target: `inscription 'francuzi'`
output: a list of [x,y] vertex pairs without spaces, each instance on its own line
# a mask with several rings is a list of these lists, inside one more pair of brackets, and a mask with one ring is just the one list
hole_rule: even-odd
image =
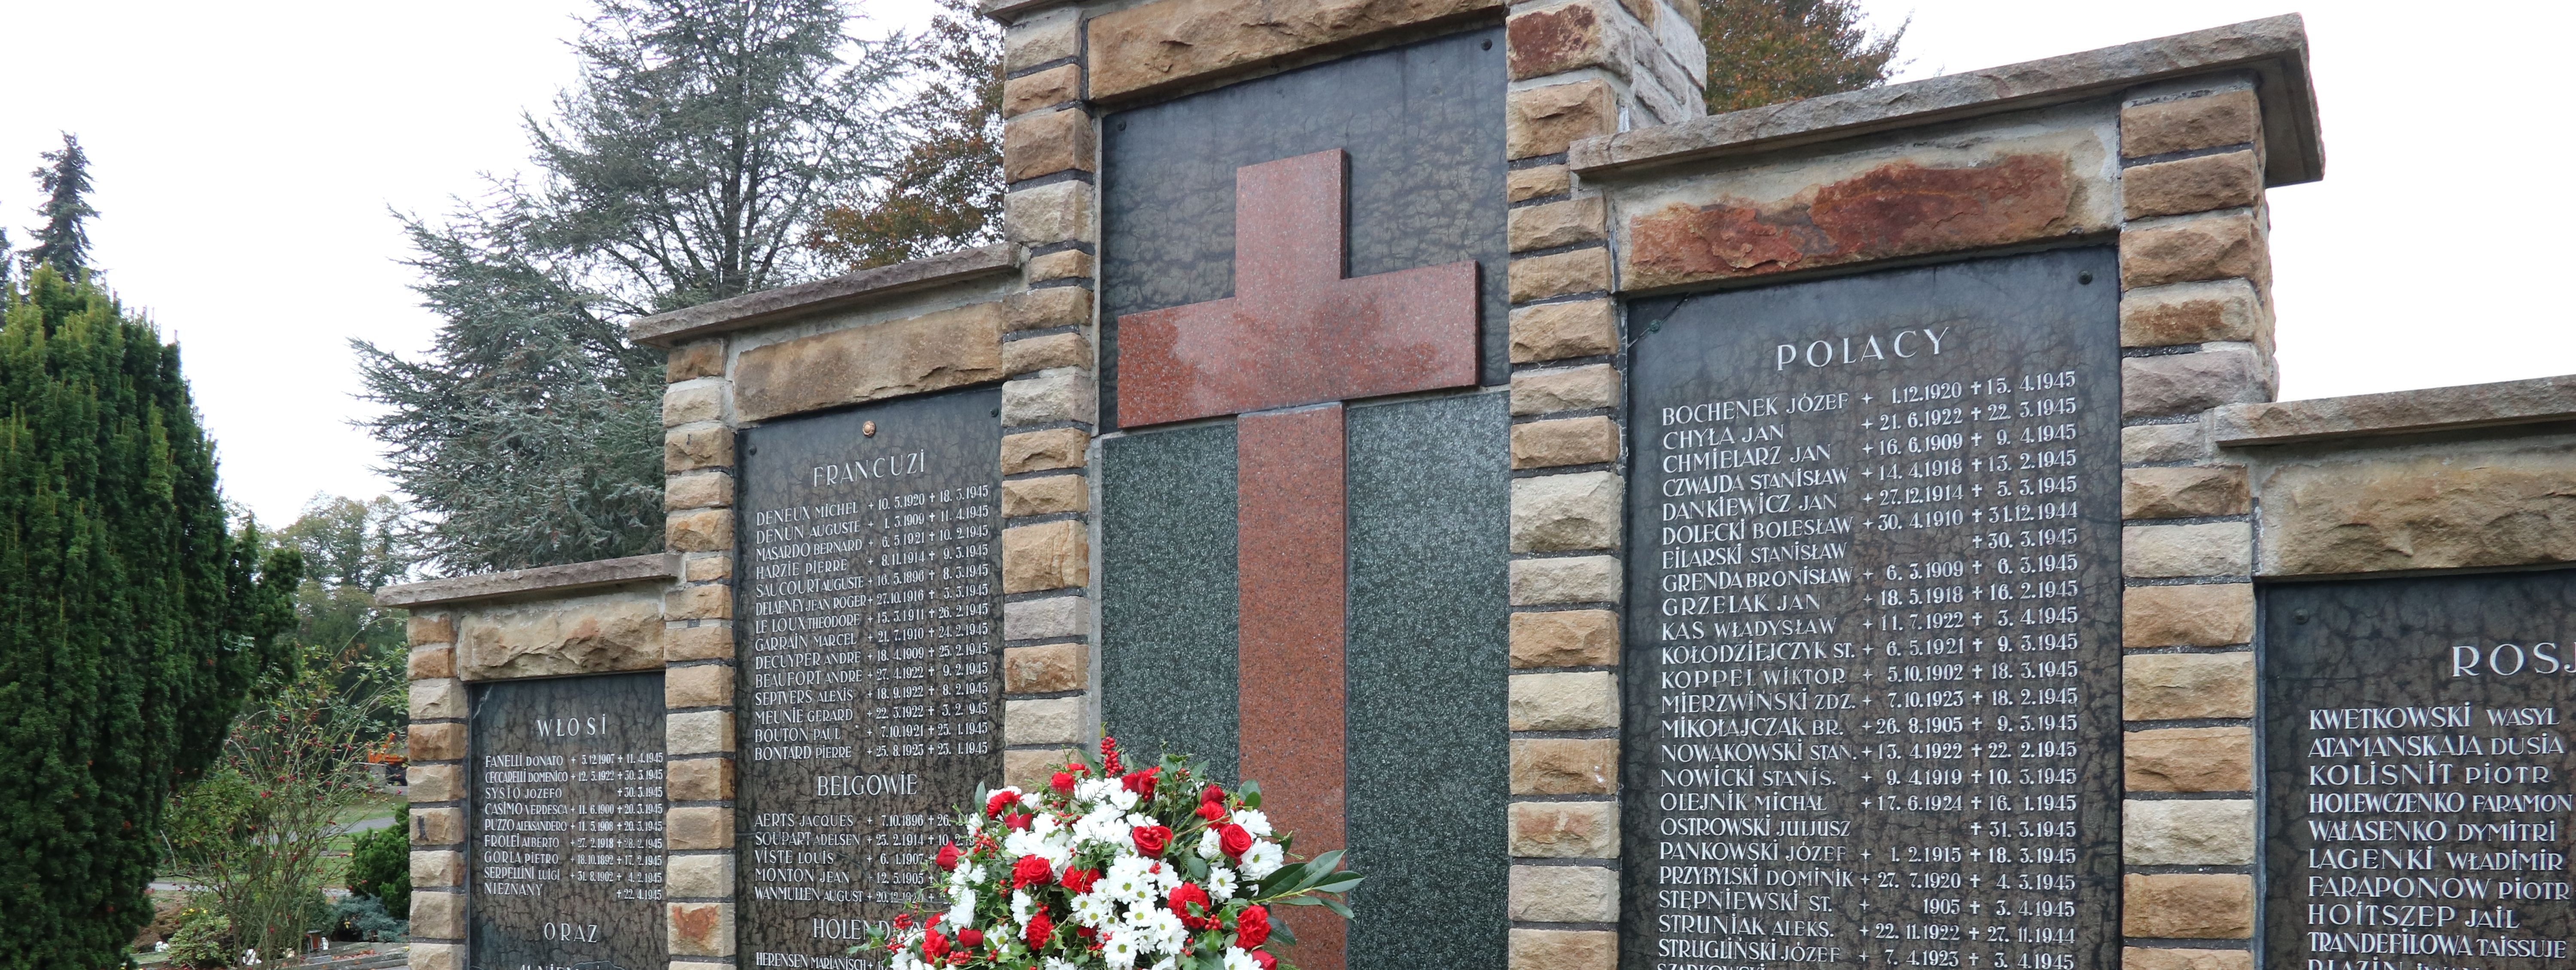
[[999,654],[997,392],[985,390],[910,399],[777,422],[746,434],[742,611],[741,702],[747,737],[742,755],[741,930],[748,966],[866,969],[878,961],[845,955],[849,946],[923,897],[926,864],[978,783],[999,781]]

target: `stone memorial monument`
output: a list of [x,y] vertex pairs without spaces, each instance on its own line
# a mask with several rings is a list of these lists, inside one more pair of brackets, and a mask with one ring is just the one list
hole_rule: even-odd
[[1666,0],[987,0],[1006,32],[1003,242],[649,317],[631,335],[668,352],[665,553],[391,587],[382,602],[411,609],[415,970],[878,968],[854,943],[929,890],[925,865],[978,785],[1029,784],[1108,735],[1271,785],[1277,825],[1367,874],[1350,922],[1292,914],[1300,968],[2180,970],[2565,970],[2570,926],[2566,684],[2576,683],[2576,378],[2275,404],[2267,190],[2323,176],[2304,30],[2294,16],[1704,118],[1697,4]]

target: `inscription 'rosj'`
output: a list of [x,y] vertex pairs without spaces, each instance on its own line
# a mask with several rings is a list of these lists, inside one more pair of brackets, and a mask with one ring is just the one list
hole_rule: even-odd
[[2576,682],[2566,618],[2576,612],[2576,573],[2565,572],[2316,584],[2265,591],[2268,776],[2268,942],[2272,964],[2317,970],[2371,970],[2436,966],[2466,970],[2549,970],[2567,967],[2576,907],[2568,866],[2576,844],[2566,723]]
[[1623,946],[1626,966],[1673,970],[1832,966],[2057,970],[2110,965],[2114,928],[2081,914],[2109,912],[2116,800],[2117,360],[2113,287],[2088,288],[2086,269],[2107,280],[2109,254],[2083,250],[1688,299],[1673,308],[1636,355],[1629,593],[1626,780]]
[[742,618],[743,750],[740,927],[749,966],[864,970],[877,962],[846,950],[922,896],[929,853],[949,837],[950,818],[981,782],[998,783],[998,424],[998,392],[967,391],[776,422],[746,434]]

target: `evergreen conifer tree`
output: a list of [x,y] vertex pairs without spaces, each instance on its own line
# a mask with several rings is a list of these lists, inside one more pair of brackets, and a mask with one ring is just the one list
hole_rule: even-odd
[[583,74],[549,120],[527,119],[538,176],[529,183],[497,181],[488,197],[439,225],[406,218],[424,280],[416,288],[446,323],[427,358],[410,361],[362,342],[357,345],[369,399],[388,407],[370,428],[387,447],[387,471],[410,496],[424,524],[416,539],[431,564],[448,573],[508,569],[634,554],[662,547],[660,439],[661,352],[627,343],[623,325],[632,318],[799,281],[827,268],[800,244],[829,200],[853,196],[882,172],[893,129],[882,116],[909,42],[858,43],[843,32],[849,13],[838,0],[602,0],[576,46]]
[[1702,13],[1701,34],[1711,65],[1705,103],[1713,114],[1884,84],[1894,73],[1893,59],[1906,26],[1900,24],[1894,32],[1873,37],[1864,26],[1859,0],[1698,0]]
[[125,946],[152,914],[146,897],[166,802],[175,785],[210,765],[254,677],[285,659],[273,636],[293,621],[290,600],[301,566],[291,550],[261,558],[255,533],[227,530],[211,445],[198,426],[176,347],[89,282],[68,280],[51,263],[36,265],[22,287],[0,297],[0,605],[0,780],[0,966],[0,970],[103,968],[123,965]]
[[64,132],[61,150],[40,153],[45,165],[31,173],[47,198],[37,211],[45,223],[36,233],[35,245],[26,252],[30,262],[52,266],[66,278],[78,279],[87,268],[90,244],[86,223],[100,213],[86,200],[93,188],[86,155],[75,136]]

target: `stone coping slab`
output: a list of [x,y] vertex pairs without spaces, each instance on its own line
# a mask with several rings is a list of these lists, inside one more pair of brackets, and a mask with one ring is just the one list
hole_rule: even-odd
[[542,592],[558,592],[676,578],[681,558],[673,553],[657,553],[636,556],[464,576],[387,586],[376,591],[377,606],[411,608]]
[[2282,402],[2231,405],[2217,409],[2210,419],[2213,437],[2218,444],[2237,447],[2285,444],[2328,439],[2452,430],[2505,425],[2576,420],[2576,374],[2533,379]]
[[2145,83],[2232,70],[2252,70],[2263,113],[2267,185],[2278,186],[2315,181],[2322,178],[2323,152],[2308,64],[2308,44],[2301,16],[2289,14],[2085,52],[1772,105],[1588,139],[1572,145],[1568,164],[1589,179],[1690,161],[1747,154],[2111,95]]
[[1019,263],[1013,246],[1006,243],[977,247],[849,273],[821,280],[766,290],[638,319],[629,325],[630,338],[645,345],[668,347],[692,338],[733,331],[835,308],[860,301],[1015,271]]

